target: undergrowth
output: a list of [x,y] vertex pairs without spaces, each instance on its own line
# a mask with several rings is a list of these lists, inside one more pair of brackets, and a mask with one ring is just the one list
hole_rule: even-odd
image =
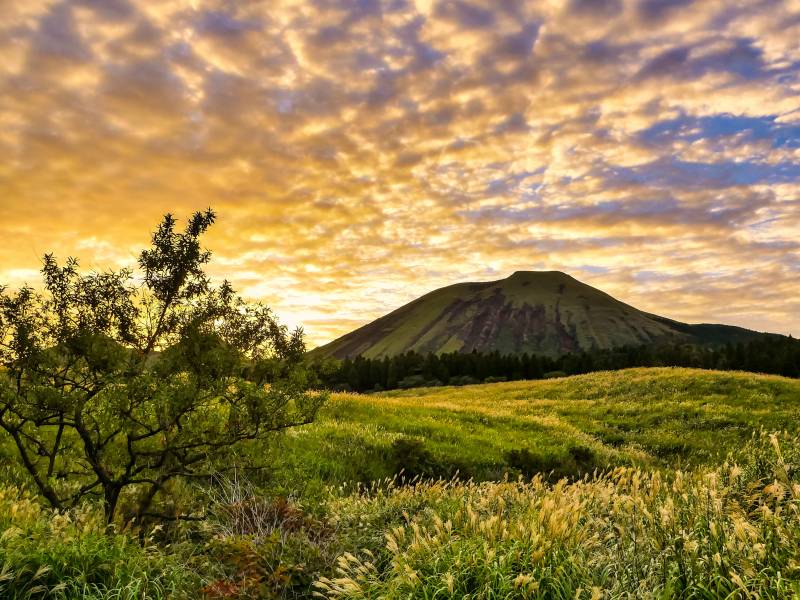
[[151,538],[121,534],[107,529],[101,508],[88,504],[78,509],[62,512],[45,509],[35,497],[18,488],[0,487],[0,598],[11,600],[25,600],[39,598],[74,599],[78,598],[119,600],[149,598],[157,599],[182,597],[185,591],[195,587],[199,579],[192,564],[194,550],[185,544],[180,546],[156,545]]

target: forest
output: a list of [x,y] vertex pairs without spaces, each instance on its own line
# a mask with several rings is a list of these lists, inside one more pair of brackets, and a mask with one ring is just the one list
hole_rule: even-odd
[[683,367],[730,371],[748,371],[796,378],[800,376],[800,341],[789,336],[766,336],[752,341],[721,345],[675,344],[648,346],[630,346],[568,354],[555,358],[530,354],[468,353],[421,354],[414,351],[391,357],[369,358],[358,356],[353,359],[316,361],[312,368],[324,386],[333,390],[365,392],[446,385],[464,385],[504,381],[531,380],[637,367]]

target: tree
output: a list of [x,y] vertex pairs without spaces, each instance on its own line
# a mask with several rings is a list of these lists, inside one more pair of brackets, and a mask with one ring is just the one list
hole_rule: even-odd
[[396,357],[390,357],[387,368],[387,376],[386,385],[387,389],[395,389],[398,385],[398,374],[397,361]]
[[190,518],[170,505],[169,488],[183,478],[205,478],[230,468],[265,468],[258,460],[244,460],[242,447],[276,431],[312,421],[326,395],[308,391],[308,379],[301,365],[305,348],[301,328],[289,333],[266,306],[245,304],[227,281],[214,288],[203,270],[212,255],[200,246],[200,238],[216,219],[211,209],[193,214],[183,232],[176,232],[174,217],[166,215],[152,236],[152,246],[140,254],[138,279],[132,270],[83,274],[72,257],[62,267],[51,254],[44,257],[42,292],[26,286],[15,292],[0,287],[0,426],[10,437],[24,467],[40,494],[55,508],[67,508],[91,497],[102,499],[107,521],[155,518]]

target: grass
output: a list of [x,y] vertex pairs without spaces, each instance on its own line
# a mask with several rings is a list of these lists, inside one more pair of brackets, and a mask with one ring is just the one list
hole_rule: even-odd
[[275,456],[277,482],[287,493],[307,497],[325,485],[372,481],[394,475],[398,464],[397,440],[417,440],[428,459],[420,475],[449,478],[458,471],[462,478],[481,480],[499,479],[508,471],[512,476],[554,470],[557,476],[577,475],[597,467],[634,465],[651,468],[685,468],[718,463],[726,454],[748,440],[754,430],[797,430],[800,419],[800,382],[775,376],[672,368],[650,369],[642,368],[547,380],[402,390],[365,395],[335,393],[314,424],[291,432],[282,440]]
[[618,468],[605,474],[569,483],[548,484],[539,475],[530,482],[472,483],[432,482],[345,498],[335,507],[338,515],[385,513],[387,505],[404,515],[397,524],[386,526],[384,545],[340,556],[335,577],[321,577],[315,585],[320,596],[330,598],[483,598],[753,598],[795,598],[800,592],[800,486],[793,466],[800,457],[795,438],[785,438],[792,456],[785,453],[780,438],[763,436],[748,446],[750,461],[740,465],[727,464],[713,470],[668,474],[636,468]]
[[[63,514],[48,510],[26,491],[20,471],[6,464],[0,489],[0,598],[282,598],[318,596],[330,598],[746,598],[792,598],[800,595],[800,381],[771,376],[678,369],[635,369],[551,380],[333,396],[314,424],[290,431],[269,448],[253,447],[250,451],[268,454],[273,478],[260,482],[224,481],[207,497],[208,521],[156,532],[107,532],[98,507],[88,505]],[[402,469],[412,482],[392,477]],[[11,457],[9,446],[0,444],[0,451]],[[771,437],[763,431],[785,431]]]
[[131,536],[112,533],[106,530],[102,510],[89,504],[79,509],[60,513],[46,509],[31,495],[13,487],[0,487],[0,597],[10,600],[25,600],[35,598],[110,600],[131,600],[143,598],[162,599],[173,597],[183,590],[196,587],[200,579],[194,569],[188,566],[192,550],[186,546],[173,548],[158,547],[146,538],[143,543]]

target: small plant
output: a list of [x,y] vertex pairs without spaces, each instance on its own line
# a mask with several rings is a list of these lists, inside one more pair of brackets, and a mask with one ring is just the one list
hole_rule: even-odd
[[324,524],[305,513],[299,505],[283,497],[271,498],[258,490],[254,485],[235,470],[232,475],[219,474],[213,478],[213,485],[204,492],[208,498],[209,524],[215,534],[225,537],[249,537],[259,541],[269,538],[277,531],[288,532],[303,530],[313,531],[318,535],[324,535]]
[[326,561],[332,561],[333,557],[330,548],[332,531],[325,523],[309,515],[297,504],[285,498],[271,498],[259,493],[251,483],[235,472],[232,477],[222,476],[215,478],[214,485],[208,492],[210,521],[205,526],[213,535],[205,550],[223,571],[217,577],[200,590],[210,600],[228,598],[276,598],[293,597],[309,587],[315,572],[323,568]]

